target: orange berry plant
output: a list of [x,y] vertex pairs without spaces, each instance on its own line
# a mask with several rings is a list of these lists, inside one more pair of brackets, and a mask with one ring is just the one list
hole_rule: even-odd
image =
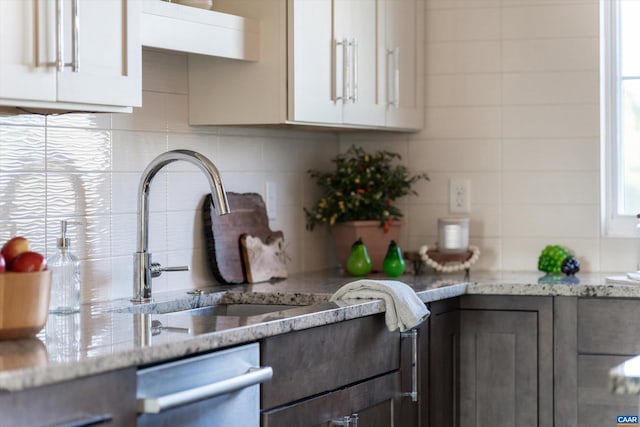
[[426,173],[411,174],[407,167],[399,163],[401,155],[388,151],[377,151],[370,153],[359,147],[352,146],[345,152],[338,155],[332,160],[335,165],[335,170],[331,172],[324,172],[313,169],[308,171],[309,175],[323,191],[323,195],[311,209],[304,208],[307,229],[313,230],[316,225],[326,223],[331,225],[342,222],[362,220],[378,220],[387,232],[392,220],[403,217],[401,210],[394,204],[395,200],[407,195],[418,195],[412,187],[417,181],[430,179]]

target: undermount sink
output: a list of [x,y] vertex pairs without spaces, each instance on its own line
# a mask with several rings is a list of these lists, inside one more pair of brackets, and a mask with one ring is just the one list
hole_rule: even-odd
[[287,310],[306,307],[309,305],[303,304],[284,304],[278,301],[271,303],[266,303],[263,301],[248,302],[244,301],[240,302],[218,297],[218,298],[179,299],[174,301],[168,301],[144,304],[137,304],[117,309],[110,311],[118,313],[142,314],[165,315],[175,316],[179,315],[186,316],[254,316],[271,313],[279,312]]
[[298,305],[261,304],[242,304],[235,303],[231,304],[220,304],[195,308],[191,309],[168,312],[162,314],[179,315],[204,316],[252,316],[276,312],[296,308],[303,307]]

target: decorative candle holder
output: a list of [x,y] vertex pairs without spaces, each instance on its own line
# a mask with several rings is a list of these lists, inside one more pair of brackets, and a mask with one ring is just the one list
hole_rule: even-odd
[[438,241],[437,245],[438,251],[443,254],[462,254],[467,252],[469,248],[469,218],[448,217],[450,218],[438,218]]

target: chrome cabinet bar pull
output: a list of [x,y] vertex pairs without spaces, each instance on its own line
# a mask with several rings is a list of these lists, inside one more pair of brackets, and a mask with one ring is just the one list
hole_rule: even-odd
[[348,416],[344,416],[340,419],[336,420],[331,420],[329,425],[333,427],[339,426],[350,427],[358,427],[359,414],[355,413],[354,413]]
[[58,72],[64,71],[64,34],[63,23],[64,13],[63,0],[56,0],[55,4],[56,8],[56,54],[55,65]]
[[[334,69],[332,93],[332,101],[341,101],[345,104],[348,100],[348,84],[347,80],[348,56],[348,43],[345,38],[341,41],[334,40],[333,47]],[[337,48],[339,45],[342,49],[342,68],[341,72],[342,84],[342,93],[338,97],[338,86],[337,77],[339,73],[337,65]]]
[[352,39],[351,44],[352,47],[351,52],[351,85],[352,83],[351,92],[352,90],[350,99],[352,103],[357,103],[358,99],[358,44],[357,39]]
[[72,60],[71,64],[72,72],[79,72],[79,49],[80,31],[79,8],[79,0],[73,0],[72,11],[73,18],[72,21],[72,32],[73,36],[72,43]]
[[387,105],[397,108],[399,107],[400,77],[400,67],[399,56],[400,54],[399,47],[387,50],[387,55],[388,61],[387,70],[388,74],[387,79],[387,90],[388,98]]
[[177,407],[229,393],[257,384],[264,382],[271,379],[273,375],[273,371],[271,367],[263,367],[259,368],[251,368],[244,374],[214,383],[162,396],[155,397],[141,398],[137,399],[138,413],[152,413],[156,414]]
[[418,341],[417,343],[418,336],[418,332],[416,329],[412,329],[409,331],[401,333],[401,337],[406,338],[411,338],[412,350],[412,390],[409,392],[405,392],[401,395],[411,397],[413,402],[418,402]]
[[[65,67],[70,66],[73,72],[79,72],[79,37],[80,33],[79,14],[79,0],[73,0],[72,5],[72,63],[65,63],[64,22],[64,0],[56,0],[55,4],[56,10],[55,28],[56,44],[56,56],[54,64],[58,72],[64,72]],[[50,62],[45,65],[52,65]],[[35,36],[38,37],[37,31]]]
[[394,106],[399,109],[400,103],[400,47],[396,47],[394,50]]
[[330,426],[335,427],[339,426],[350,427],[351,425],[351,417],[349,416],[344,416],[340,419],[336,420],[331,420],[330,422]]
[[342,98],[343,104],[349,102],[350,84],[349,78],[350,60],[349,50],[350,46],[346,38],[341,43],[343,48],[342,81]]

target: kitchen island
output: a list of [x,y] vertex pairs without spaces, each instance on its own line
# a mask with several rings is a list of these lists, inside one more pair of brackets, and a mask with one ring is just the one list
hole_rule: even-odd
[[[331,272],[321,273],[298,275],[279,282],[232,286],[214,286],[194,295],[183,292],[157,293],[153,304],[135,305],[126,300],[83,306],[80,314],[68,316],[50,316],[47,326],[36,338],[0,342],[0,390],[15,392],[126,369],[131,369],[252,342],[289,333],[384,313],[383,301],[354,300],[347,302],[329,302],[330,297],[341,285],[356,279]],[[432,311],[434,323],[438,315],[438,305],[452,301],[463,301],[456,309],[472,324],[476,324],[476,315],[481,312],[502,313],[506,311],[536,313],[533,326],[550,339],[545,343],[540,342],[542,350],[549,348],[554,355],[544,378],[540,373],[540,387],[548,386],[556,397],[556,407],[549,416],[556,419],[575,418],[579,399],[569,398],[578,394],[577,377],[563,378],[562,371],[575,369],[580,360],[574,343],[578,338],[578,313],[580,304],[603,300],[629,302],[640,297],[640,285],[606,285],[607,274],[580,274],[576,277],[546,276],[535,272],[474,273],[467,279],[462,275],[405,275],[399,279],[411,286]],[[167,313],[215,304],[278,305],[278,311],[255,315],[191,316]],[[64,331],[75,331],[71,340]]]

